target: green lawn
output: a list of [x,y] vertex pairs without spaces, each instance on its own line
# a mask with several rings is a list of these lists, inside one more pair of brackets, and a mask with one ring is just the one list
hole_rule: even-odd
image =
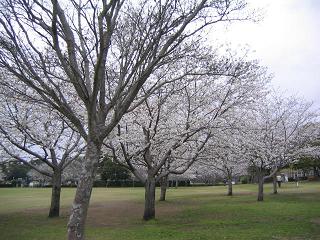
[[[320,183],[303,183],[297,188],[292,184],[284,184],[277,195],[270,194],[272,185],[266,185],[264,202],[256,202],[256,185],[237,185],[234,189],[235,195],[231,197],[225,196],[226,187],[189,187],[174,189],[169,189],[166,202],[157,202],[157,219],[149,222],[142,221],[144,192],[142,188],[98,188],[94,189],[87,222],[87,239],[93,240],[130,239],[173,239],[177,240],[224,239],[320,239]],[[11,189],[0,189],[0,240],[65,239],[67,222],[69,209],[76,189],[62,189],[62,216],[57,219],[48,219],[47,214],[50,197],[50,189],[13,188]]]

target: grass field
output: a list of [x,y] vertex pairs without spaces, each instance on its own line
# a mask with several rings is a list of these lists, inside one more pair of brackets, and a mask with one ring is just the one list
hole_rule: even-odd
[[[266,185],[264,202],[256,202],[256,185],[238,185],[234,187],[235,195],[231,197],[225,196],[226,187],[189,187],[174,189],[168,189],[167,202],[157,202],[157,219],[149,222],[142,221],[144,193],[142,188],[98,188],[94,189],[88,216],[86,233],[87,239],[94,240],[136,240],[140,239],[153,240],[164,239],[168,240],[235,239],[279,239],[283,240],[290,239],[296,240],[305,239],[320,239],[320,183],[303,183],[297,188],[292,184],[284,184],[277,195],[270,194],[272,185]],[[66,226],[69,210],[74,194],[75,189],[62,189],[62,216],[57,219],[48,219],[47,214],[50,196],[50,189],[14,188],[10,189],[0,189],[0,240],[32,240],[41,239],[56,240],[66,239]]]

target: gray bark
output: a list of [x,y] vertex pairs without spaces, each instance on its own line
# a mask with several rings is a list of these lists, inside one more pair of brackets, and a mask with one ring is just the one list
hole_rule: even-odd
[[277,190],[277,178],[276,174],[274,175],[273,176],[273,194],[277,194],[278,193]]
[[88,141],[84,164],[80,178],[78,184],[76,194],[74,199],[68,224],[68,240],[85,240],[84,229],[87,215],[92,189],[94,178],[97,166],[100,155],[100,151],[101,145],[97,144],[92,141]]
[[233,195],[233,191],[232,180],[231,176],[228,176],[228,194],[226,195],[231,196]]
[[166,199],[166,192],[168,184],[167,178],[169,177],[166,176],[162,178],[160,184],[161,193],[160,194],[160,199],[158,200],[162,201],[165,201]]
[[264,177],[261,172],[259,176],[258,187],[258,196],[257,201],[263,201],[264,199]]
[[145,207],[144,212],[143,219],[147,221],[155,218],[155,187],[156,189],[155,182],[156,184],[155,179],[153,176],[148,176],[146,181],[145,182]]
[[54,171],[52,179],[52,187],[51,204],[49,213],[49,217],[51,218],[54,217],[59,217],[60,211],[60,203],[61,185],[61,170],[59,169],[54,169]]

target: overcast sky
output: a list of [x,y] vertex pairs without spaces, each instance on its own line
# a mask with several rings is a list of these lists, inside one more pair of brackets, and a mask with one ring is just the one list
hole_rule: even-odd
[[268,67],[270,72],[275,74],[271,84],[276,88],[279,87],[282,91],[286,91],[290,95],[295,94],[301,96],[310,101],[313,101],[316,107],[320,108],[320,0],[248,0],[251,5],[255,7],[262,7],[264,10],[264,19],[258,23],[237,23],[232,25],[228,30],[226,39],[236,44],[248,44],[252,50],[256,50],[254,54],[256,58],[260,59],[262,64]]

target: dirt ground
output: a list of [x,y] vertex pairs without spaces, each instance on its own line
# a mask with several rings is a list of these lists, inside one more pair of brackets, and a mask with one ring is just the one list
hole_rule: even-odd
[[[95,203],[90,206],[88,211],[87,222],[88,225],[98,227],[126,227],[132,225],[132,226],[141,223],[144,210],[144,202],[132,201],[110,201],[103,203]],[[164,216],[173,216],[183,209],[178,202],[172,202],[168,201],[162,202],[156,201],[156,218],[160,218]],[[47,208],[33,208],[31,209],[25,209],[23,212],[26,214],[32,214],[35,212],[46,214],[50,210]],[[61,207],[60,212],[60,216],[63,218],[69,218],[70,210],[71,206],[69,207]]]
[[319,225],[320,225],[320,218],[314,218],[316,219],[312,219],[311,222],[312,223]]
[[[88,212],[87,224],[93,226],[103,226],[122,227],[125,225],[129,225],[137,223],[141,223],[142,218],[144,209],[144,202],[124,201],[115,201],[111,202],[103,203],[91,205]],[[170,202],[156,202],[156,217],[158,217],[174,215],[181,210],[177,204]]]

